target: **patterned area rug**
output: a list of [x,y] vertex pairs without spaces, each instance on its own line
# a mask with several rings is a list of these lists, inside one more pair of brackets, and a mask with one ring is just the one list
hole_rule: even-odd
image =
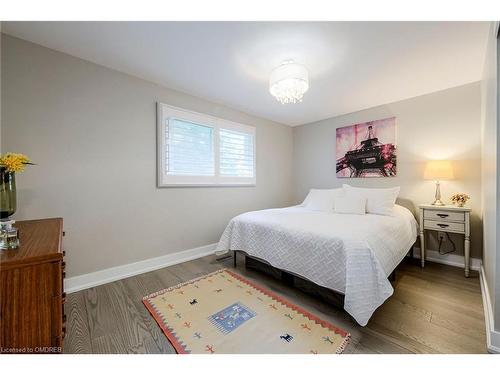
[[342,353],[350,338],[348,333],[279,297],[270,291],[255,284],[241,276],[226,269],[224,269],[153,294],[144,298],[143,302],[162,329],[178,353],[242,354],[253,353],[308,353],[315,354]]

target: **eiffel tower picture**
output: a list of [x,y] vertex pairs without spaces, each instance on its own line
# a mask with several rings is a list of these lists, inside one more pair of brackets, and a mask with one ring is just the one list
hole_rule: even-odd
[[376,177],[391,177],[396,176],[396,165],[395,124],[395,117],[348,126],[336,129],[337,145],[336,177],[353,178]]

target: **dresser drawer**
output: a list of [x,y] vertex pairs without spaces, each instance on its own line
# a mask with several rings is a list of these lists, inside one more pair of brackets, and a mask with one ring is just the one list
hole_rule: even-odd
[[435,230],[440,230],[452,232],[463,233],[465,232],[465,223],[460,223],[443,221],[443,220],[438,221],[430,220],[425,220],[424,224],[424,228],[426,229]]
[[445,210],[424,210],[424,218],[427,219],[441,221],[465,221],[465,216],[464,212],[456,212]]

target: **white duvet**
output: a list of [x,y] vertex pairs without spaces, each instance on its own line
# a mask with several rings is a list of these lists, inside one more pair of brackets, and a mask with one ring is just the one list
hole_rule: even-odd
[[396,204],[393,216],[336,214],[309,210],[299,206],[280,209],[272,209],[245,213],[232,219],[225,230],[218,244],[216,251],[241,250],[252,256],[263,259],[275,267],[298,274],[317,284],[345,294],[344,308],[361,326],[366,325],[373,312],[393,293],[393,289],[387,277],[401,261],[415,241],[417,234],[417,224],[410,211]]

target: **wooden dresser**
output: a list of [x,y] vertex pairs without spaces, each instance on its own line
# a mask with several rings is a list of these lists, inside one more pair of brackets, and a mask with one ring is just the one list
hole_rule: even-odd
[[63,280],[65,275],[64,253],[62,244],[63,230],[63,218],[48,219],[22,221],[16,222],[14,226],[19,229],[20,245],[18,249],[0,251],[0,353],[61,353],[65,328]]

